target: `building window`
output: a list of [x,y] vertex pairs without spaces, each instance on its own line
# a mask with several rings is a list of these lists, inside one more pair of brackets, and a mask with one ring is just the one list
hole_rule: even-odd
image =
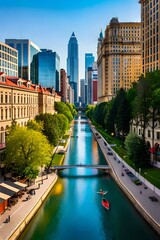
[[3,120],[3,108],[1,108],[1,120]]
[[3,103],[3,92],[1,92],[1,103]]
[[14,103],[16,103],[16,94],[14,94]]
[[141,129],[139,129],[138,134],[141,135]]
[[8,111],[6,107],[5,109],[5,118],[7,121],[8,117]]
[[8,99],[7,92],[5,94],[5,103],[8,103]]
[[160,132],[157,132],[156,135],[157,140],[160,140]]
[[151,132],[152,131],[148,130],[148,135],[149,139],[151,136]]

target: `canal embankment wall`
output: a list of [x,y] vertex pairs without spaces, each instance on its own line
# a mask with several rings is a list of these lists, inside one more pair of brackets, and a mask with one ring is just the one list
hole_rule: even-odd
[[[112,151],[113,155],[109,157],[108,157],[107,153],[106,148],[104,145],[104,142],[111,148],[103,137],[95,128],[95,127],[90,124],[91,128],[92,131],[95,137],[104,156],[111,169],[110,170],[109,172],[111,176],[116,182],[117,184],[125,194],[145,220],[149,223],[152,228],[160,235],[160,230],[159,217],[156,216],[156,213],[158,216],[159,212],[155,212],[155,217],[154,219],[154,214],[150,214],[152,213],[152,211],[148,212],[147,209],[147,203],[143,204],[143,201],[145,201],[145,196],[144,200],[140,202],[138,198],[140,197],[142,198],[143,196],[141,196],[140,191],[137,190],[137,194],[134,193],[136,192],[132,192],[132,188],[129,189],[126,185],[123,177],[122,176],[123,167],[128,168],[132,173],[133,171],[135,175],[136,174],[134,169],[133,169],[121,159],[118,159],[118,157],[120,158],[117,154],[112,148]],[[145,181],[145,185],[149,185],[147,187],[151,189],[151,192],[158,194],[159,193],[159,189],[157,189],[151,185],[148,181]],[[116,165],[117,169],[113,166],[113,162],[114,164],[115,162],[114,158],[117,158],[116,162],[120,162],[121,160],[121,164]],[[143,181],[142,177],[138,176],[138,172],[137,175],[139,179]],[[99,137],[101,138],[97,138],[97,136],[98,135],[94,134],[98,132]],[[150,204],[156,204],[152,202],[151,202]],[[147,199],[146,203],[149,200]],[[122,177],[123,178],[123,182],[122,179]]]

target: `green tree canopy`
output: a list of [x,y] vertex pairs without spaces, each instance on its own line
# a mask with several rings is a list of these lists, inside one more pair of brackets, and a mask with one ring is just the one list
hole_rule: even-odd
[[24,176],[22,177],[27,176],[27,169],[31,169],[38,170],[38,167],[43,165],[47,166],[50,162],[53,149],[51,147],[48,142],[46,138],[43,134],[32,129],[27,129],[27,127],[22,127],[16,126],[15,128],[10,131],[6,139],[6,157],[4,163],[7,169],[11,168],[12,171],[17,175]]
[[28,129],[32,129],[36,131],[42,132],[43,128],[43,122],[39,122],[41,121],[37,122],[34,120],[29,120],[27,123],[27,127]]
[[73,116],[71,110],[70,111],[71,106],[69,104],[69,107],[66,103],[62,102],[55,102],[55,110],[60,114],[64,114],[68,119],[70,123],[73,119]]
[[129,133],[126,138],[125,141],[125,149],[126,147],[128,157],[132,160],[135,166],[135,167],[140,168],[138,167],[143,167],[147,165],[149,160],[149,155],[147,147],[143,139],[139,137],[134,133]]
[[50,143],[51,144],[54,146],[56,146],[58,143],[58,141],[61,136],[60,130],[59,127],[59,122],[57,116],[56,118],[56,114],[52,115],[53,114],[44,113],[46,114],[41,114],[36,116],[35,119],[35,120],[39,122],[40,121],[44,122],[43,123],[43,131],[42,131],[45,136],[46,136]]

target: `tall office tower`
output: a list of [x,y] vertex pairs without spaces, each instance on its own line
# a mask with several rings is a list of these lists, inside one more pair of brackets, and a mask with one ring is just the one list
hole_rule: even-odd
[[27,39],[7,39],[6,38],[5,43],[14,48],[18,50],[18,76],[26,80],[32,80],[32,83],[36,83],[37,81],[36,66],[36,64],[34,60],[34,55],[40,52],[40,48],[35,44],[31,41]]
[[144,74],[148,72],[150,72],[160,68],[160,15],[160,1],[158,0],[140,0],[141,8],[141,12],[142,32],[142,70]]
[[68,93],[68,80],[66,72],[64,69],[61,69],[60,72],[60,82],[61,90],[60,92],[62,99],[63,102],[69,102]]
[[97,103],[97,66],[96,62],[93,62],[92,65],[92,67],[88,67],[87,76],[88,87],[87,90],[87,104],[93,104]]
[[98,102],[102,102],[111,100],[115,96],[117,92],[120,88],[124,88],[126,90],[130,88],[133,82],[137,81],[142,72],[141,55],[141,23],[137,22],[119,22],[117,18],[112,18],[109,25],[106,27],[104,39],[101,34],[98,40],[97,54],[98,60],[97,58],[98,76]]
[[97,104],[97,92],[98,88],[97,90],[98,86],[97,88],[98,84],[98,77],[97,66],[97,62],[94,62],[92,66],[92,83],[93,87],[92,96],[92,100],[93,104]]
[[78,49],[78,43],[76,38],[74,32],[73,32],[69,40],[68,47],[67,67],[67,74],[69,77],[69,83],[74,91],[74,103],[76,104],[78,102],[78,98],[79,80],[79,66]]
[[60,90],[60,58],[56,52],[52,52],[52,50],[45,49],[41,49],[41,53],[40,51],[37,55],[38,77],[38,84],[39,84],[43,87],[54,87],[54,88],[58,93]]
[[8,45],[4,43],[0,42],[0,72],[4,72],[6,75],[11,76],[18,76],[18,54],[17,50],[16,50]]
[[88,88],[87,90],[88,86],[88,74],[87,76],[88,72],[88,68],[91,68],[95,58],[94,57],[92,53],[85,53],[85,103],[87,103],[87,96]]
[[85,104],[85,79],[80,79],[80,93],[81,101],[81,105],[84,106]]

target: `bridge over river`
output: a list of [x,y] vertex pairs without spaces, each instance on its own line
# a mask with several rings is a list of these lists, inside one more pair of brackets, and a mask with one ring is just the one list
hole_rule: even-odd
[[95,165],[79,164],[75,164],[73,165],[66,165],[52,166],[50,169],[52,170],[59,171],[67,169],[80,168],[87,168],[94,169],[103,170],[108,173],[110,169],[110,166],[106,165]]

